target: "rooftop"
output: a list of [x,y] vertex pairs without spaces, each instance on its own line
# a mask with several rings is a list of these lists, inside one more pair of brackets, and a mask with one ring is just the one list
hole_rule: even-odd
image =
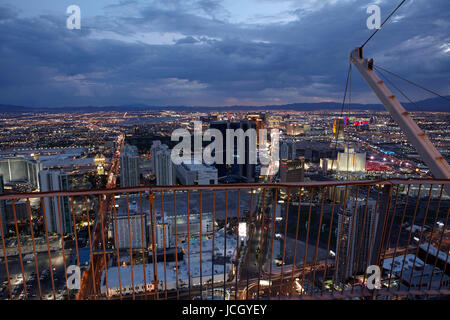
[[[191,279],[200,277],[217,276],[217,281],[223,281],[224,267],[224,263],[213,262],[212,239],[197,239],[191,239],[188,249],[188,243],[179,243],[179,247],[181,247],[186,254],[190,251],[190,259],[187,255],[182,261],[177,261],[166,262],[166,269],[164,272],[164,261],[157,262],[157,277],[159,281],[163,281],[165,276],[168,284],[176,281],[177,276],[176,267],[178,264],[178,281],[188,281],[190,275]],[[141,264],[132,266],[110,267],[107,272],[108,284],[109,289],[119,289],[119,268],[120,272],[121,284],[122,288],[131,287],[133,281],[135,286],[144,284],[144,273],[147,284],[153,281],[153,264]],[[224,255],[225,243],[224,230],[222,229],[215,233],[214,257],[216,258]],[[226,249],[226,254],[227,258],[231,258],[235,252],[236,246],[236,237],[227,235],[226,240],[227,244]],[[226,260],[225,269],[227,273],[231,271],[231,260]],[[102,274],[102,287],[106,287],[105,278],[105,271]],[[200,241],[202,244],[202,253],[200,256]],[[190,274],[189,271],[189,262],[190,264]],[[133,272],[133,279],[131,276]]]

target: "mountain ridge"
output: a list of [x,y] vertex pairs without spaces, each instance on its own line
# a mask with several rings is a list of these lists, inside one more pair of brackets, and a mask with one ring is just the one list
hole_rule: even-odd
[[[226,106],[210,107],[206,106],[202,107],[198,106],[154,106],[142,104],[133,104],[117,106],[92,106],[62,107],[34,107],[20,106],[8,104],[0,104],[0,113],[50,113],[73,112],[101,112],[114,111],[118,112],[137,111],[157,111],[166,110],[185,111],[198,110],[200,108],[205,111],[244,110],[288,110],[301,111],[324,110],[340,110],[342,107],[342,103],[332,102],[319,102],[317,103],[294,103],[282,105],[241,106],[241,105]],[[450,112],[450,103],[439,97],[422,100],[415,103],[402,103],[408,111],[443,112]],[[381,111],[386,110],[382,104],[365,104],[353,103],[349,106],[351,110],[366,110]],[[345,109],[348,109],[346,104]]]

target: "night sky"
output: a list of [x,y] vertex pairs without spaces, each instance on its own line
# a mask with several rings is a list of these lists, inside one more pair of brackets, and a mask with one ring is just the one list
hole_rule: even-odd
[[[145,1],[91,0],[0,0],[0,104],[42,107],[94,105],[100,106],[137,104],[158,105],[186,105],[209,106],[282,104],[304,102],[342,101],[350,51],[364,42],[373,31],[366,28],[366,8],[372,4],[379,4],[383,21],[400,1],[394,0],[174,0]],[[393,18],[365,47],[365,56],[375,58],[375,63],[442,94],[450,94],[450,0],[408,0]],[[354,68],[352,76],[352,100],[361,103],[375,103],[376,98]],[[81,7],[81,30],[67,30],[66,25],[66,8],[73,3]],[[408,86],[401,86],[414,100],[431,97]]]

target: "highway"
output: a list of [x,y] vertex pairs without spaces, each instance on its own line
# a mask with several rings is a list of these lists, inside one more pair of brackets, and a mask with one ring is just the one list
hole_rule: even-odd
[[416,171],[417,173],[422,175],[427,173],[412,165],[410,161],[401,160],[393,156],[382,152],[377,148],[359,138],[359,141],[363,147],[364,147],[369,151],[377,155],[377,157],[373,156],[370,160],[375,161],[379,161],[383,163],[387,164],[395,168],[395,172],[401,169],[408,169],[412,171]]
[[[284,266],[282,273],[280,268],[273,269],[270,278],[266,272],[259,279],[255,278],[249,279],[248,287],[246,281],[241,281],[239,288],[245,287],[243,289],[239,290],[238,299],[243,300],[247,299],[247,294],[249,299],[259,298],[265,296],[278,296],[280,292],[283,295],[291,294],[292,290],[294,287],[294,280],[298,277],[305,275],[305,279],[310,277],[306,277],[315,271],[316,273],[325,270],[325,268],[330,269],[334,268],[334,264],[329,262],[327,267],[326,260],[318,261],[316,264],[310,264],[303,266],[295,266],[293,271],[293,265]],[[270,286],[266,284],[268,282]]]
[[[90,264],[88,270],[84,272],[81,283],[81,287],[77,296],[77,300],[83,300],[93,295],[96,295],[100,293],[100,282],[102,273],[105,268],[105,255],[95,255],[91,252]],[[104,195],[99,202],[99,206],[93,230],[94,230],[92,245],[92,250],[103,250],[103,244],[102,239],[107,239],[108,229],[110,222],[110,218],[107,213],[112,212],[113,196],[109,195]],[[118,138],[116,150],[114,156],[111,161],[111,166],[109,171],[106,189],[112,189],[116,187],[116,178],[119,173],[120,167],[120,151],[124,144],[125,138],[122,133]]]
[[[249,227],[249,237],[246,250],[241,259],[240,269],[237,275],[240,283],[244,283],[246,287],[250,284],[250,278],[258,277],[259,280],[266,259],[269,252],[269,247],[268,243],[270,232],[269,223],[272,219],[271,213],[275,195],[271,189],[265,189],[259,191],[257,205],[252,216],[252,220]],[[272,161],[266,170],[266,174],[262,183],[272,183],[278,172],[276,170],[275,166],[279,162]],[[233,298],[235,295],[231,294]]]

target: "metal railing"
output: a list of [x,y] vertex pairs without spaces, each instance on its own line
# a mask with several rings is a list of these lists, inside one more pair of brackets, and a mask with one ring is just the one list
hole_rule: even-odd
[[5,212],[1,217],[0,280],[2,284],[1,299],[327,299],[436,299],[448,297],[450,287],[448,263],[450,244],[448,221],[450,199],[443,188],[450,183],[446,180],[392,180],[377,181],[338,181],[272,184],[239,184],[198,186],[151,186],[113,189],[0,195],[0,206]]

